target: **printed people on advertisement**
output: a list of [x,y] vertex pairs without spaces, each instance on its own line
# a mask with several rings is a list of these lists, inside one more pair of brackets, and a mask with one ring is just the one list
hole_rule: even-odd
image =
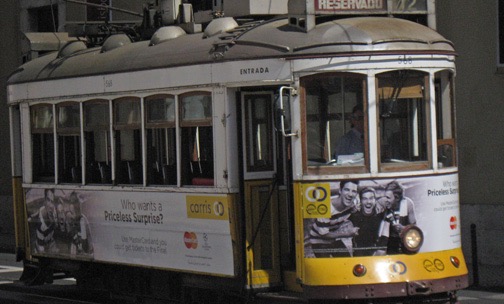
[[69,254],[74,255],[92,255],[93,249],[90,234],[90,229],[88,219],[81,213],[81,200],[75,191],[67,195],[62,191],[58,191],[56,196],[54,189],[45,189],[43,197],[40,196],[41,189],[32,189],[28,195],[30,200],[27,203],[27,210],[29,219],[31,234],[31,239],[34,240],[34,252],[39,253],[57,253],[61,255]]
[[93,253],[93,246],[92,246],[89,222],[87,218],[81,211],[81,204],[77,194],[74,191],[70,196],[68,201],[69,209],[66,219],[69,227],[70,241],[71,239],[70,248],[70,255],[88,255]]
[[362,105],[356,105],[353,109],[350,117],[351,129],[342,137],[338,140],[334,154],[334,159],[338,159],[338,156],[345,155],[351,155],[355,153],[362,153],[364,150],[364,118],[363,109]]
[[55,242],[54,235],[56,228],[56,208],[54,202],[55,198],[53,189],[46,189],[44,192],[43,205],[38,210],[38,211],[30,216],[29,221],[34,222],[35,226],[36,239],[35,240],[35,251],[38,253],[54,253],[59,252]]
[[354,226],[359,228],[359,233],[353,237],[354,245],[354,256],[364,256],[381,255],[385,254],[387,246],[387,238],[381,234],[380,228],[383,218],[383,209],[378,208],[376,190],[371,187],[366,187],[360,191],[360,210],[357,212],[352,214],[350,218]]
[[416,224],[416,218],[414,208],[414,204],[412,200],[404,195],[404,188],[396,181],[392,181],[385,187],[384,196],[386,210],[385,211],[382,233],[389,238],[388,239],[387,254],[394,254],[401,253],[401,245],[400,234],[407,225]]
[[313,221],[309,231],[308,242],[315,257],[326,257],[353,256],[353,243],[352,239],[359,231],[359,227],[354,227],[352,222],[349,219],[352,213],[357,211],[357,204],[356,202],[358,190],[358,181],[348,181],[340,181],[340,191],[339,195],[331,199],[331,218],[318,218]]
[[69,245],[70,236],[69,231],[68,224],[66,219],[68,210],[68,204],[65,199],[59,198],[56,207],[57,216],[57,220],[55,234],[55,239],[58,246],[60,252],[68,252],[69,248],[68,243]]

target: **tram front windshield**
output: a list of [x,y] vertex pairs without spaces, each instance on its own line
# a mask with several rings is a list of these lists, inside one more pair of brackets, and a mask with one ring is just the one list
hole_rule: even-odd
[[[376,155],[377,165],[380,171],[392,171],[419,170],[432,168],[432,146],[430,139],[432,120],[429,116],[430,110],[430,75],[425,72],[410,70],[398,70],[389,72],[379,73],[374,76],[375,86],[369,87],[366,75],[351,73],[330,73],[308,76],[301,79],[303,89],[302,107],[304,107],[305,160],[307,171],[311,174],[350,173],[362,173],[369,172],[370,163],[370,154]],[[446,133],[446,129],[453,129],[450,113],[451,98],[448,93],[444,99],[449,111],[441,111],[443,99],[441,94],[436,94],[436,105],[439,109],[436,117],[438,133]],[[450,73],[438,73],[435,75],[436,91],[451,90],[446,80]],[[371,118],[368,110],[371,105],[375,106],[376,116]],[[376,132],[376,136],[370,136],[370,132]],[[447,166],[451,166],[455,163],[451,162]],[[443,166],[440,161],[439,168]]]

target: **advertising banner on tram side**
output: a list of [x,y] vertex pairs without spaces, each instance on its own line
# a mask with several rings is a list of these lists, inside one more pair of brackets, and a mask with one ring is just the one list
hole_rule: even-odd
[[326,183],[301,184],[302,202],[305,246],[305,258],[353,256],[366,256],[402,253],[400,237],[405,228],[413,225],[421,229],[424,240],[419,252],[431,252],[461,248],[459,197],[458,192],[458,174],[441,175],[409,178],[341,181]]
[[71,257],[137,265],[224,275],[234,275],[232,244],[228,211],[229,197],[224,195],[190,195],[178,193],[99,191],[73,190],[27,189],[26,194],[27,213],[29,224],[32,253],[60,257]]

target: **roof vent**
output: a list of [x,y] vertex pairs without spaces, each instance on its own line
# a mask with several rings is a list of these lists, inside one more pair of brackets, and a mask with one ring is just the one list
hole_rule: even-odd
[[58,58],[66,57],[71,55],[77,52],[87,49],[87,48],[86,44],[82,41],[71,41],[67,43],[59,50],[58,54]]
[[106,39],[101,49],[101,52],[104,53],[112,50],[127,44],[131,44],[131,39],[125,34],[115,34],[117,35],[113,35]]
[[166,26],[158,29],[153,35],[150,41],[150,45],[152,46],[168,40],[174,39],[181,36],[185,35],[186,33],[183,29],[177,26]]
[[238,23],[231,17],[224,17],[226,18],[221,18],[215,19],[209,23],[204,32],[204,36],[205,38],[214,36],[231,30],[237,27],[238,27]]

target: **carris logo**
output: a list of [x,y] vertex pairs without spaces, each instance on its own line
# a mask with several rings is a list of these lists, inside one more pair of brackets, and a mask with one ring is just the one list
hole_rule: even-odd
[[310,202],[314,203],[315,202],[322,202],[326,199],[328,195],[327,190],[322,187],[318,186],[318,187],[311,186],[306,189],[305,194],[306,199]]
[[395,275],[393,274],[404,275],[407,271],[407,267],[405,263],[401,261],[395,261],[397,262],[390,263],[388,267],[388,271],[389,273]]

